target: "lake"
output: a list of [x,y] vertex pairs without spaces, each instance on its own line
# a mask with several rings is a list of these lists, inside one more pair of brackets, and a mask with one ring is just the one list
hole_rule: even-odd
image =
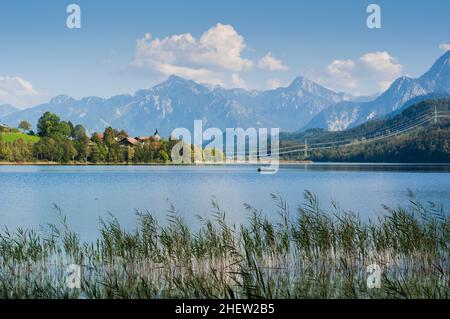
[[243,223],[248,218],[243,204],[248,203],[276,219],[277,214],[276,205],[269,194],[274,193],[282,195],[289,205],[292,213],[303,201],[303,194],[306,189],[318,195],[323,208],[329,208],[333,200],[339,203],[341,207],[358,213],[365,218],[375,218],[383,213],[381,204],[392,206],[409,203],[408,189],[412,191],[418,199],[442,204],[448,213],[450,206],[450,165],[385,165],[313,164],[309,165],[284,165],[276,175],[259,175],[254,166],[219,166],[197,167],[169,166],[0,166],[0,225],[13,229],[18,227],[37,228],[41,225],[57,222],[58,218],[54,207],[54,203],[67,215],[70,226],[85,240],[95,239],[98,234],[99,217],[106,218],[109,212],[116,217],[125,228],[132,229],[136,221],[135,210],[147,210],[164,220],[172,204],[193,228],[199,223],[198,216],[209,217],[212,211],[211,201],[215,196],[230,222]]

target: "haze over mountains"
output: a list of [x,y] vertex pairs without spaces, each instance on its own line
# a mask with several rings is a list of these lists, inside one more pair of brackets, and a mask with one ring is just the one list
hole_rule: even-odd
[[18,109],[14,107],[13,106],[8,104],[3,104],[5,105],[0,105],[0,120],[3,117],[7,116],[14,113],[18,111]]
[[408,100],[432,93],[450,93],[450,50],[438,59],[430,70],[418,79],[403,77],[396,80],[387,91],[370,102],[365,97],[355,98],[343,93],[337,93],[302,77],[298,77],[287,87],[264,91],[249,91],[241,89],[227,89],[199,84],[173,75],[166,81],[152,88],[139,91],[132,95],[119,95],[109,98],[90,97],[76,99],[63,95],[51,99],[49,103],[40,105],[21,111],[15,110],[10,107],[0,106],[0,121],[15,127],[22,120],[27,120],[34,125],[42,114],[47,111],[55,113],[65,120],[69,120],[76,124],[83,124],[90,132],[103,131],[105,127],[110,126],[128,131],[132,135],[147,135],[153,133],[156,128],[165,136],[169,135],[174,128],[181,127],[192,128],[194,120],[203,120],[205,127],[218,127],[223,129],[229,127],[278,127],[283,131],[295,131],[316,127],[332,130],[343,130],[365,122],[370,119],[384,116],[401,108]]

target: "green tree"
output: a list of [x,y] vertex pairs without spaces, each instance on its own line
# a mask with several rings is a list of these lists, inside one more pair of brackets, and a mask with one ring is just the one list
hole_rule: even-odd
[[126,131],[122,129],[122,130],[119,131],[116,135],[119,139],[120,140],[121,140],[128,137],[128,133]]
[[82,140],[87,137],[87,133],[85,128],[84,127],[84,126],[79,124],[74,127],[72,134],[72,138],[78,141]]
[[50,112],[46,112],[39,118],[37,126],[39,136],[44,137],[49,137],[54,136],[59,133],[60,127],[60,119],[57,115]]
[[91,138],[91,141],[96,144],[98,145],[102,145],[103,143],[103,142],[98,133],[94,133]]
[[18,128],[22,130],[23,130],[24,133],[31,130],[31,124],[29,122],[24,120],[20,122]]
[[34,145],[34,151],[35,157],[39,160],[45,160],[53,162],[54,161],[60,161],[61,157],[61,153],[56,141],[52,138],[48,137],[44,137],[39,140],[39,142]]
[[94,163],[105,162],[108,152],[107,148],[103,145],[94,144],[92,147],[91,153],[90,156],[90,161],[92,161]]
[[73,125],[72,127],[70,122],[61,121],[60,123],[56,133],[56,136],[64,138],[68,138],[72,135]]
[[87,162],[90,154],[90,142],[89,138],[85,135],[84,137],[80,137],[75,140],[74,145],[75,148],[77,152],[77,160]]
[[13,161],[18,162],[27,162],[31,160],[31,151],[28,143],[25,142],[21,139],[17,139],[19,140],[15,140],[12,144],[12,157]]
[[70,137],[72,137],[74,133],[74,126],[72,122],[70,121],[66,122],[68,123],[70,130],[69,138]]
[[66,163],[70,161],[73,161],[77,155],[77,151],[72,142],[73,141],[68,141],[60,140],[58,144],[59,148],[62,150],[61,154],[62,156],[60,161]]
[[7,161],[9,162],[13,160],[13,154],[10,143],[4,142],[0,140],[0,160],[3,161]]
[[161,150],[159,153],[160,158],[163,162],[167,162],[171,159],[170,158],[166,151],[165,150]]
[[127,154],[126,159],[127,157],[127,162],[129,162],[133,161],[135,155],[135,151],[134,148],[129,146],[127,149]]
[[115,133],[113,128],[111,127],[107,127],[104,132],[104,143],[107,145],[112,145],[115,141],[116,134]]

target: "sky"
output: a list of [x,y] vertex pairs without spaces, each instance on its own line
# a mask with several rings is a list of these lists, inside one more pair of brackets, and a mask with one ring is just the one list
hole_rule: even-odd
[[[417,77],[426,71],[437,58],[450,48],[450,0],[385,1],[287,0],[213,0],[115,1],[93,0],[53,1],[1,0],[0,5],[0,104],[11,104],[23,109],[44,102],[57,95],[64,94],[77,98],[94,95],[104,97],[133,92],[154,86],[173,74],[207,84],[261,90],[289,85],[296,76],[304,76],[331,89],[357,95],[368,95],[385,90],[393,80],[403,75]],[[71,2],[81,7],[81,29],[69,29],[66,24],[69,14],[65,11]],[[381,9],[381,29],[367,28],[367,6],[375,2]]]

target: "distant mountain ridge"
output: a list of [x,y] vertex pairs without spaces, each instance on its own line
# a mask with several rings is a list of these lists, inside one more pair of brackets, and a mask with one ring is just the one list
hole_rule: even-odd
[[322,128],[333,131],[338,131],[353,127],[363,123],[373,118],[379,118],[397,110],[410,100],[420,96],[425,96],[432,93],[450,94],[450,51],[446,51],[433,65],[428,72],[416,79],[406,77],[402,77],[393,82],[387,91],[386,91],[373,101],[360,103],[356,102],[344,102],[338,103],[323,111],[314,117],[302,130],[313,128]]
[[0,120],[3,116],[4,117],[14,113],[20,110],[11,105],[7,104],[4,105],[0,105]]
[[88,97],[77,100],[65,95],[58,96],[52,99],[47,103],[5,116],[1,119],[8,124],[15,125],[22,120],[28,120],[34,125],[42,114],[47,111],[53,112],[65,120],[82,124],[90,131],[102,131],[105,127],[110,126],[127,130],[132,135],[148,134],[158,128],[161,133],[167,136],[177,127],[192,127],[194,120],[203,120],[205,127],[218,127],[223,129],[229,127],[277,127],[285,131],[293,131],[304,125],[317,114],[331,105],[351,99],[349,95],[334,92],[319,85],[303,77],[296,78],[290,86],[267,91],[249,91],[241,89],[226,89],[219,87],[211,87],[175,76],[171,76],[168,80],[150,89],[141,90],[132,95],[119,95],[106,99],[95,97]]

